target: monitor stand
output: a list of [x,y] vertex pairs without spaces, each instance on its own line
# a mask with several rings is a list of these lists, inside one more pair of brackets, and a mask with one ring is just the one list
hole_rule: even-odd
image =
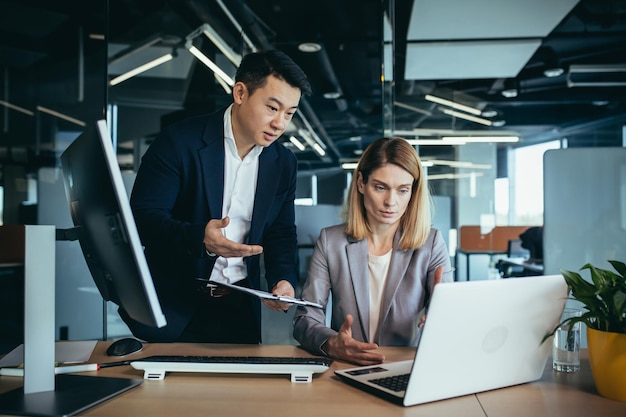
[[24,327],[24,370],[23,387],[0,394],[0,414],[36,416],[70,416],[86,410],[141,384],[141,379],[114,378],[77,375],[54,375],[55,349],[54,331],[55,327],[54,310],[55,286],[55,226],[27,225],[20,227],[19,233],[23,233],[15,241],[24,243],[24,280],[25,284]]
[[19,388],[0,395],[0,414],[28,416],[71,416],[77,414],[105,401],[141,384],[141,380],[121,378],[86,376],[65,374],[55,376],[55,390],[24,394],[23,388]]

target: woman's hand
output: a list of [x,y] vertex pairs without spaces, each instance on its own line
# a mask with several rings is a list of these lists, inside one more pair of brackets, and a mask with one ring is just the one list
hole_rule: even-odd
[[[438,284],[442,282],[443,276],[443,271],[444,267],[441,265],[436,268],[434,275],[434,280],[433,291],[434,293],[434,287]],[[420,320],[418,324],[418,327],[422,327],[424,324],[426,320],[426,314],[425,314],[420,317]],[[432,297],[432,293],[430,296]]]
[[384,355],[369,351],[379,348],[377,344],[371,343],[360,342],[352,338],[351,328],[353,321],[352,315],[348,314],[337,335],[329,338],[324,345],[325,351],[330,357],[364,366],[382,363],[385,359]]

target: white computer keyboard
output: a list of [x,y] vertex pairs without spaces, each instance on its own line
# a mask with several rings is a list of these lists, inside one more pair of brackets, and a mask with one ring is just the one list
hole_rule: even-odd
[[192,372],[225,373],[272,374],[289,374],[292,382],[305,383],[311,382],[314,373],[322,373],[328,370],[332,363],[331,359],[320,357],[298,358],[293,357],[229,356],[151,356],[130,362],[131,366],[135,369],[144,371],[144,379],[153,380],[162,380],[167,372]]

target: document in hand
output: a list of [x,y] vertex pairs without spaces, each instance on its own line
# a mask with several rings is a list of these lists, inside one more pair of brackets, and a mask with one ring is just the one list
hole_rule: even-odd
[[271,300],[284,302],[297,305],[308,306],[322,309],[324,308],[321,304],[291,297],[287,296],[280,296],[264,291],[258,290],[222,282],[212,281],[208,281],[209,285],[213,284],[214,285],[227,287],[231,289],[244,292],[255,296],[262,299],[266,299]]

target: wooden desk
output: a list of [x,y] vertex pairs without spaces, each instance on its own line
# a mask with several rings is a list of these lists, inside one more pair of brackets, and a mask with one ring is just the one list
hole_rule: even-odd
[[[592,381],[587,358],[584,351],[580,373],[568,375],[555,374],[547,368],[543,378],[538,382],[411,407],[401,407],[363,392],[340,381],[334,375],[334,370],[353,366],[337,361],[325,374],[317,374],[311,384],[291,383],[288,375],[245,375],[197,373],[170,373],[161,381],[145,381],[139,386],[83,413],[86,416],[260,416],[274,416],[322,417],[348,414],[361,417],[374,416],[483,416],[530,416],[534,417],[549,416],[621,416],[626,415],[626,404],[605,399],[597,394]],[[128,359],[161,354],[289,356],[311,356],[295,346],[284,345],[266,346],[207,345],[199,344],[149,344]],[[142,378],[143,373],[128,366],[121,366],[82,374],[134,378]],[[388,361],[412,358],[413,348],[381,348]],[[0,393],[21,385],[19,378],[0,376]],[[92,356],[92,361],[113,361],[103,354],[110,342],[99,342]]]

